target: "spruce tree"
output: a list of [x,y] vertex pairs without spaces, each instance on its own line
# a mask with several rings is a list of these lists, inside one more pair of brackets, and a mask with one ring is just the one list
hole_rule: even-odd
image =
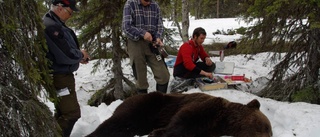
[[320,103],[320,95],[318,81],[319,83],[320,53],[320,1],[316,0],[295,0],[291,1],[277,0],[249,0],[247,3],[248,9],[245,15],[247,21],[253,21],[257,22],[254,26],[249,28],[245,38],[242,42],[242,45],[250,45],[252,52],[256,49],[266,49],[270,51],[275,51],[271,58],[281,58],[280,53],[285,52],[286,54],[281,62],[275,66],[274,70],[271,73],[272,77],[267,87],[261,92],[261,96],[273,98],[278,100],[293,101],[304,101],[312,103]]
[[[91,1],[85,0],[81,0],[81,10],[72,21],[77,28],[77,29],[81,30],[81,34],[79,35],[79,39],[84,48],[88,50],[90,55],[94,59],[99,59],[95,65],[97,66],[101,64],[106,66],[110,66],[113,68],[111,70],[107,70],[106,74],[113,77],[110,81],[106,81],[105,87],[96,92],[94,96],[89,100],[89,104],[96,106],[103,102],[108,104],[117,99],[123,99],[127,97],[132,95],[135,88],[134,84],[127,78],[123,76],[121,64],[122,59],[128,56],[124,48],[125,38],[121,36],[121,31],[122,13],[123,7],[126,0],[115,1],[105,0],[95,0]],[[123,80],[126,84],[131,86],[131,90],[124,90],[123,85]],[[111,58],[113,60],[105,62],[103,60]],[[97,70],[96,66],[93,73]]]
[[[0,69],[0,102],[1,106],[0,113],[0,122],[3,126],[0,127],[0,136],[24,137],[27,136],[39,136],[56,137],[60,136],[60,128],[53,118],[53,114],[43,102],[39,101],[39,97],[45,98],[54,93],[50,85],[51,81],[49,75],[48,62],[45,56],[46,50],[41,17],[39,14],[39,6],[35,0],[4,0],[0,2]],[[40,93],[45,93],[44,95],[40,96]],[[47,92],[40,92],[42,91],[48,91],[48,95]]]

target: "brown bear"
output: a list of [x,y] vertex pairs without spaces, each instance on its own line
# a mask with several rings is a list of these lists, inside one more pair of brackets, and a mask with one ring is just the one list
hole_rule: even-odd
[[253,100],[246,105],[232,102],[220,97],[216,97],[203,93],[181,94],[165,94],[158,92],[152,92],[152,93],[134,96],[127,99],[117,107],[112,116],[97,127],[98,128],[86,137],[132,137],[136,135],[148,135],[150,137],[210,137],[228,135],[226,136],[247,137],[272,137],[272,131],[270,122],[266,116],[259,110],[260,104],[256,99]]

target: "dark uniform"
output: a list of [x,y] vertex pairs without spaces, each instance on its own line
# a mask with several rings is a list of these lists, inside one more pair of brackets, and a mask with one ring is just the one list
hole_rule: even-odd
[[59,101],[55,104],[56,110],[55,116],[65,136],[69,136],[72,130],[74,125],[81,115],[76,93],[75,90],[75,81],[73,72],[79,68],[79,63],[83,58],[84,56],[79,48],[78,40],[73,30],[67,27],[64,22],[60,21],[59,17],[53,12],[49,11],[50,12],[46,13],[43,19],[45,27],[45,35],[49,51],[47,54],[47,58],[52,61],[52,65],[50,66],[53,71],[53,83],[57,91],[62,89],[66,89],[70,94],[59,96]]

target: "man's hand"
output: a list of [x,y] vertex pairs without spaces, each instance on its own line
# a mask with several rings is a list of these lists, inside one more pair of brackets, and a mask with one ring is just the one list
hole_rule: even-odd
[[161,45],[159,46],[164,46],[164,45],[161,40],[162,39],[158,38],[156,40],[156,44]]
[[207,72],[202,70],[201,69],[200,74],[207,77],[211,79],[213,79],[213,73],[209,72]]
[[152,42],[152,38],[153,39],[151,34],[148,32],[146,32],[144,36],[144,40],[151,42]]
[[153,42],[153,46],[154,48],[158,48],[160,46],[164,46],[160,38],[157,38],[155,42]]
[[81,51],[83,55],[83,57],[81,61],[79,62],[82,64],[87,64],[88,63],[90,59],[89,55],[86,50],[81,50]]
[[213,62],[212,61],[210,58],[211,57],[206,57],[205,60],[206,65],[211,66]]

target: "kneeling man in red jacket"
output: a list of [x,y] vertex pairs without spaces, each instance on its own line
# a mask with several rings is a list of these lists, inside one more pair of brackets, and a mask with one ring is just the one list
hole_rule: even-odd
[[[180,47],[174,67],[174,69],[173,73],[174,77],[185,78],[187,79],[192,78],[203,77],[207,77],[211,79],[213,78],[213,72],[216,66],[215,65],[212,61],[209,56],[205,51],[202,44],[204,41],[206,37],[206,31],[201,27],[197,27],[193,32],[192,39],[187,42],[186,42]],[[203,61],[199,61],[200,58]]]

